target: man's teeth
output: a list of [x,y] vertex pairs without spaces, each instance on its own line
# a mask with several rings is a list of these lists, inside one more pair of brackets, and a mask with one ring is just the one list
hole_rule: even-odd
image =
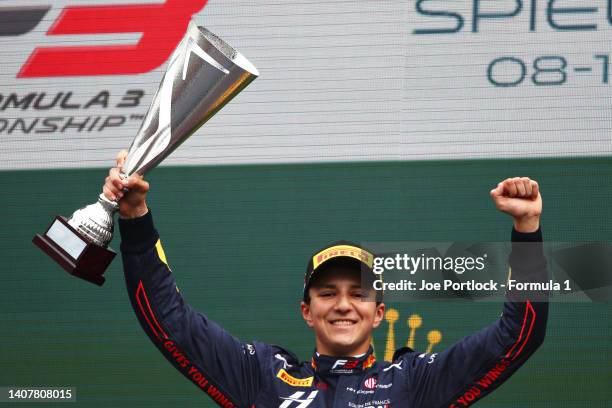
[[347,320],[339,320],[331,322],[333,323],[331,324],[335,325],[340,325],[344,326],[353,325],[354,323],[353,321]]

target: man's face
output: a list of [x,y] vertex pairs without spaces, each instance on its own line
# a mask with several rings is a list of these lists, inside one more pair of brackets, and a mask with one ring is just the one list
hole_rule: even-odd
[[326,271],[312,283],[309,289],[310,303],[302,302],[301,307],[303,317],[308,325],[315,330],[317,352],[321,354],[333,356],[352,356],[362,354],[368,351],[371,340],[373,329],[379,326],[384,314],[384,304],[376,304],[376,302],[362,300],[368,293],[361,288],[361,280],[359,271],[342,266],[338,266]]

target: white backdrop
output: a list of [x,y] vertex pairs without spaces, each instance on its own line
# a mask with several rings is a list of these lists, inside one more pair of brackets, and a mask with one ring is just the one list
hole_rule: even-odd
[[[217,164],[384,160],[408,160],[590,156],[611,155],[610,88],[608,56],[612,54],[609,1],[538,0],[402,1],[212,0],[193,18],[239,50],[258,67],[261,76],[172,155],[164,164]],[[12,169],[109,166],[117,150],[129,146],[161,78],[164,66],[144,74],[65,77],[17,78],[17,74],[37,46],[133,44],[141,38],[139,33],[92,35],[45,35],[66,6],[150,3],[145,1],[64,1],[1,1],[0,12],[8,6],[46,5],[52,8],[32,31],[20,36],[0,36],[1,79],[0,96],[0,170]],[[46,110],[14,105],[32,93],[49,103],[59,93],[73,93],[67,103],[82,106],[68,109],[59,106]],[[145,93],[137,107],[116,108],[128,90],[140,90]],[[108,108],[96,103],[86,110],[84,105],[105,90],[109,96]],[[99,127],[106,119],[118,126]],[[43,125],[45,119],[57,128]],[[74,123],[85,123],[80,131]]]

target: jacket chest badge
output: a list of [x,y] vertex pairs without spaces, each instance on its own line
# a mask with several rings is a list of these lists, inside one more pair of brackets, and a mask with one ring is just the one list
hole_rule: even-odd
[[287,384],[291,386],[298,387],[312,387],[314,377],[298,378],[294,377],[285,371],[285,369],[280,369],[278,372],[276,377]]

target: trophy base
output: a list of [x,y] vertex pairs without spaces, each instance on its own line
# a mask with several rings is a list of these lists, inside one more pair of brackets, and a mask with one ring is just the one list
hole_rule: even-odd
[[55,261],[70,274],[100,286],[104,285],[105,279],[103,274],[116,255],[116,252],[109,248],[104,248],[89,242],[76,230],[70,225],[65,217],[57,216],[52,224],[44,234],[36,234],[32,241],[36,245]]

